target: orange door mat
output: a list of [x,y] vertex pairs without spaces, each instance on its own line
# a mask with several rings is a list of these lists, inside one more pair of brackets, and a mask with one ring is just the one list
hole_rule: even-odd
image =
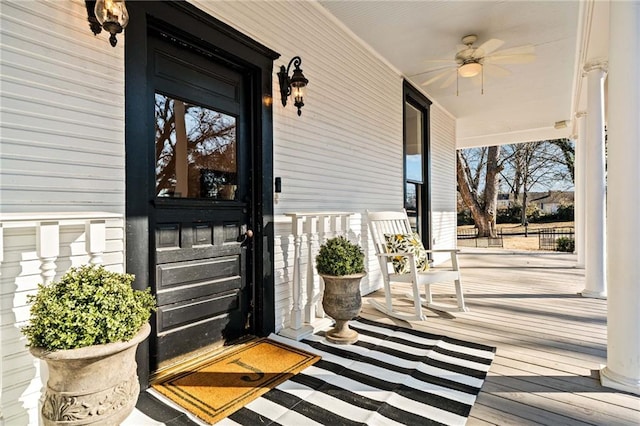
[[153,386],[156,390],[197,416],[210,423],[215,423],[293,376],[302,370],[318,361],[322,357],[265,338],[247,344],[241,348],[221,355],[191,370],[177,375]]

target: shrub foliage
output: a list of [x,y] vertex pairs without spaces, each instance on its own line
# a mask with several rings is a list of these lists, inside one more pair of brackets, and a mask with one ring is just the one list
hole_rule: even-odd
[[134,280],[134,275],[111,272],[100,266],[88,265],[70,269],[60,280],[49,285],[39,285],[37,294],[29,296],[31,307],[30,324],[22,329],[28,340],[28,346],[42,347],[48,350],[71,349],[128,340],[132,338],[148,320],[155,307],[155,300],[148,288],[144,291],[134,290],[131,285]]
[[319,274],[324,275],[341,276],[361,273],[365,273],[364,260],[364,254],[359,245],[350,242],[342,236],[339,236],[328,240],[322,245],[316,258],[316,266]]
[[567,237],[559,237],[556,241],[556,251],[566,252],[570,252],[570,253],[574,252],[575,248],[575,241],[573,238]]

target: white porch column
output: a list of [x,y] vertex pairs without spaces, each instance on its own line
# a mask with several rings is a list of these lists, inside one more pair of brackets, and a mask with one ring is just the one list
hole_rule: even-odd
[[583,297],[600,298],[606,298],[607,292],[606,287],[605,234],[605,160],[604,137],[604,81],[607,69],[607,62],[594,62],[585,65],[584,69],[587,77],[587,88],[588,94],[586,125],[586,177],[585,200],[586,211],[585,224],[585,230],[588,235],[586,240],[585,263],[585,288],[581,293]]
[[574,207],[575,229],[575,235],[577,258],[577,268],[585,269],[585,248],[587,235],[585,231],[585,215],[586,211],[585,200],[586,176],[586,112],[578,112],[576,115],[578,134],[575,140],[575,198]]
[[608,313],[607,366],[601,370],[601,382],[605,386],[633,393],[640,394],[640,299],[640,201],[640,123],[638,113],[640,109],[640,58],[628,52],[640,52],[640,2],[612,1],[610,5],[610,70],[608,92],[609,120],[608,167],[608,239],[607,247],[608,259]]

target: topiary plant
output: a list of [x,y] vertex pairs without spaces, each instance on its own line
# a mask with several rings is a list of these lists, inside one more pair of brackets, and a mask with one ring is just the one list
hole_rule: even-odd
[[88,265],[70,269],[59,281],[46,285],[39,284],[37,294],[28,296],[28,300],[32,305],[30,311],[30,324],[21,330],[27,338],[29,347],[42,347],[50,351],[65,349],[72,349],[94,345],[130,340],[148,320],[155,307],[155,300],[148,288],[144,291],[134,290],[131,285],[135,277],[130,274],[110,272],[101,266]]
[[322,245],[316,258],[316,266],[319,274],[323,275],[340,276],[365,273],[364,260],[364,254],[359,245],[350,242],[342,236],[339,236],[328,240]]

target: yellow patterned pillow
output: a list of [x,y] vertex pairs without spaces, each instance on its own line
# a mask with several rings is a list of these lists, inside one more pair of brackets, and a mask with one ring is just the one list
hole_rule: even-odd
[[[428,255],[421,241],[420,236],[416,233],[410,234],[384,234],[385,237],[387,253],[412,253],[415,258],[417,268],[420,273],[429,269],[429,262]],[[408,257],[399,255],[392,257],[392,262],[395,274],[404,274],[409,273],[411,268]]]

